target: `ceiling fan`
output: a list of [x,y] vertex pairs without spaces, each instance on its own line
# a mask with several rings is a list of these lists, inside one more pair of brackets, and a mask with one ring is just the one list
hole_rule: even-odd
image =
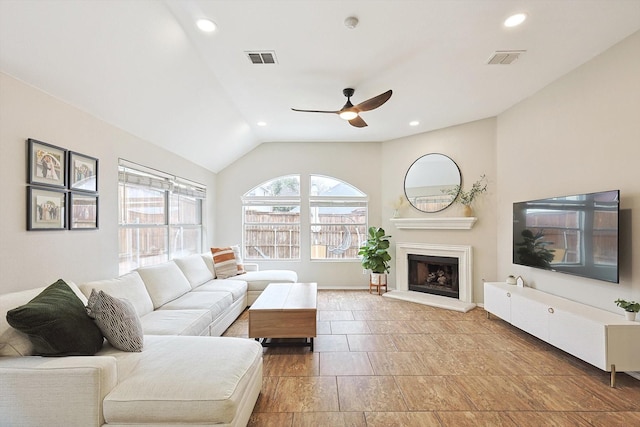
[[381,94],[360,103],[354,106],[350,100],[354,93],[354,88],[345,88],[343,91],[343,95],[347,97],[347,101],[343,107],[339,110],[334,111],[316,110],[305,110],[292,108],[293,111],[301,112],[330,113],[337,114],[343,119],[348,121],[352,126],[361,128],[367,126],[367,123],[360,117],[359,113],[372,110],[377,108],[384,104],[392,95],[392,90],[389,90]]

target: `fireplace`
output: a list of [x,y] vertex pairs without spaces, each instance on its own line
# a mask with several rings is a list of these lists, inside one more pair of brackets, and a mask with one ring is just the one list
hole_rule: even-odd
[[442,257],[413,254],[408,254],[408,290],[443,296],[459,299],[459,287],[458,258],[450,257]]
[[[397,243],[395,256],[396,262],[396,289],[384,294],[384,296],[459,311],[466,312],[477,306],[473,301],[472,250],[471,246],[416,243]],[[425,281],[429,282],[429,274],[435,274],[435,280],[430,293],[424,293]],[[412,263],[410,259],[416,261],[416,269],[415,273],[410,273]],[[441,273],[437,267],[429,267],[430,259],[440,266]],[[410,281],[414,285],[421,289],[410,289]],[[457,272],[456,273],[452,263],[457,263]],[[438,277],[443,277],[438,284]],[[413,274],[415,281],[410,278]]]

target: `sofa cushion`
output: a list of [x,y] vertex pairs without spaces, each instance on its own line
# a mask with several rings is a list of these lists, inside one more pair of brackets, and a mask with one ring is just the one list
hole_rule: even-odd
[[205,309],[210,311],[214,320],[223,313],[222,312],[230,307],[233,303],[233,297],[231,293],[227,292],[190,292],[166,304],[159,308],[160,311],[173,310]]
[[231,247],[221,247],[223,248],[212,247],[211,250],[213,258],[213,262],[216,278],[225,279],[239,274],[238,267],[234,252]]
[[143,281],[155,308],[157,308],[183,295],[191,290],[191,286],[189,282],[178,266],[172,260],[161,264],[139,268],[137,270]]
[[298,281],[297,272],[290,270],[264,270],[260,271],[250,271],[240,277],[248,283],[248,291],[263,291],[269,283],[294,283]]
[[148,336],[143,353],[112,353],[118,359],[118,369],[127,373],[118,384],[104,400],[104,417],[107,424],[142,424],[149,425],[172,424],[196,424],[201,425],[228,424],[232,422],[249,387],[252,379],[261,374],[262,362],[262,347],[255,341],[241,338],[223,337],[208,337]]
[[201,254],[201,257],[205,263],[208,269],[211,273],[215,280],[216,276],[213,261],[213,257],[211,252]]
[[111,296],[102,291],[97,291],[94,289],[89,298],[87,306],[87,312],[90,317],[95,319],[96,323],[107,340],[113,347],[123,351],[138,352],[142,350],[144,341],[142,327],[134,306],[128,301],[124,299],[119,299]]
[[37,355],[52,356],[81,355],[93,355],[103,346],[103,335],[93,320],[87,315],[83,303],[69,286],[61,279],[45,289],[28,303],[7,312],[7,320],[10,325],[28,335],[33,345],[33,353]]
[[214,279],[214,276],[207,266],[201,255],[195,254],[182,258],[176,259],[174,260],[176,264],[181,270],[189,282],[192,288],[194,288]]
[[194,309],[190,310],[158,310],[150,313],[140,318],[145,337],[145,346],[148,339],[148,335],[179,335],[196,336],[209,334],[209,325],[214,321],[210,310],[201,309],[199,310]]
[[153,311],[154,308],[153,303],[139,273],[135,271],[116,278],[89,282],[79,285],[83,294],[89,297],[93,289],[100,290],[116,298],[125,299],[132,303],[136,310],[138,316],[142,316]]
[[231,279],[214,279],[194,289],[193,292],[228,292],[232,294],[234,302],[245,297],[248,289],[247,282],[241,280]]

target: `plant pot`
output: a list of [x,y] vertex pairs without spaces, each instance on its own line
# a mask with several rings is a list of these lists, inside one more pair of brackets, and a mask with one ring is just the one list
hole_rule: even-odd
[[387,283],[387,274],[385,273],[373,273],[372,271],[371,276],[371,284],[376,285],[386,285]]
[[625,316],[626,320],[633,321],[635,321],[636,317],[636,312],[633,312],[625,311]]
[[466,217],[472,217],[473,215],[473,210],[470,205],[463,205],[463,216]]
[[385,293],[387,290],[387,273],[378,273],[370,272],[370,277],[369,292],[370,294],[373,288],[380,296],[382,293],[382,288],[385,288]]

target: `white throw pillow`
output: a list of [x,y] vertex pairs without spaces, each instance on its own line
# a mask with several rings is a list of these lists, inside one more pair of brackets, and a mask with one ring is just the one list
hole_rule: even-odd
[[238,272],[236,273],[238,274],[242,274],[246,273],[243,262],[240,246],[238,245],[232,245],[231,247],[234,253],[235,258]]

